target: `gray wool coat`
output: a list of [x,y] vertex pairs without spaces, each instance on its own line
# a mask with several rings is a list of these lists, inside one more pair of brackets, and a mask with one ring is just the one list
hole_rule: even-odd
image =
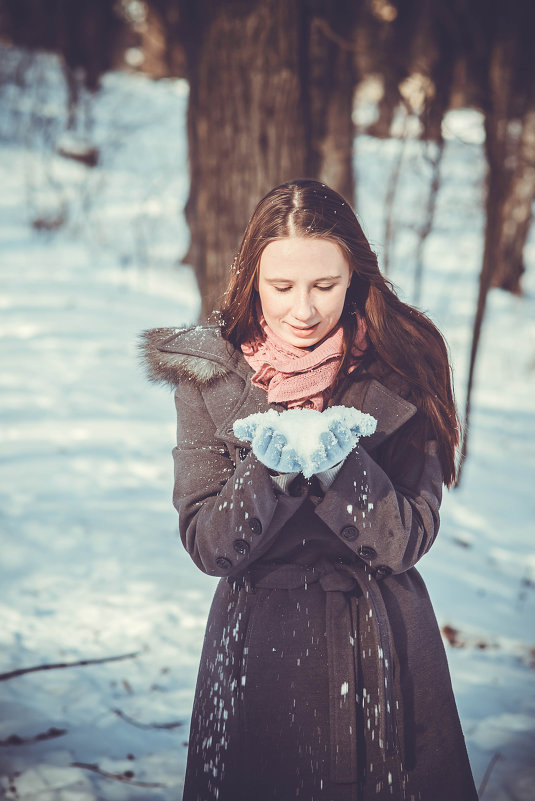
[[286,493],[277,489],[267,469],[233,433],[234,420],[279,406],[268,403],[266,393],[251,383],[252,370],[239,352],[223,340],[216,327],[202,326],[191,329],[158,329],[144,334],[144,350],[150,378],[175,386],[178,418],[174,498],[182,541],[197,567],[211,576],[221,576],[209,614],[194,703],[183,801],[381,801],[387,799],[418,801],[476,801],[476,794],[452,690],[443,643],[423,580],[414,566],[433,544],[438,530],[443,475],[434,440],[419,448],[405,443],[388,474],[383,467],[385,450],[418,414],[399,381],[385,370],[358,382],[349,377],[331,403],[360,408],[378,418],[377,430],[350,453],[329,489],[324,493],[317,481],[297,478]]

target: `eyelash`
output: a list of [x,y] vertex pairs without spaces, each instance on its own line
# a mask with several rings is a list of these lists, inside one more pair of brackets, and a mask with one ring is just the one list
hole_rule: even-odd
[[[319,290],[320,291],[325,292],[330,290],[334,288],[334,283],[333,285],[325,286],[316,286],[315,288]],[[281,288],[277,287],[273,287],[275,288],[277,292],[284,293],[290,291],[291,287],[285,287]]]

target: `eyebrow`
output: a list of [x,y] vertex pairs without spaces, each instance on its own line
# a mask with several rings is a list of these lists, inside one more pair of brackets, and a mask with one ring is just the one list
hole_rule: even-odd
[[[285,277],[280,277],[278,278],[268,278],[264,280],[269,283],[292,283],[292,279]],[[335,275],[333,276],[323,276],[315,280],[314,283],[330,281],[334,281],[339,279],[343,276],[339,275]]]

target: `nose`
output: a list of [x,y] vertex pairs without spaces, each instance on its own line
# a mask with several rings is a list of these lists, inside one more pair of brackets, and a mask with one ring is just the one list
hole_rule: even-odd
[[308,323],[315,317],[315,310],[309,292],[303,291],[296,295],[294,305],[293,303],[292,312],[293,316],[296,322]]

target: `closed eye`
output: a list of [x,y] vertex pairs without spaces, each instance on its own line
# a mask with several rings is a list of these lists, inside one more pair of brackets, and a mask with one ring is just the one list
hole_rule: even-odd
[[[314,286],[314,288],[324,292],[332,290],[333,288],[337,286],[337,283],[333,283],[328,285],[322,285],[318,284]],[[293,288],[291,285],[287,286],[281,286],[273,285],[273,287],[276,291],[280,293],[284,293],[289,292]]]

